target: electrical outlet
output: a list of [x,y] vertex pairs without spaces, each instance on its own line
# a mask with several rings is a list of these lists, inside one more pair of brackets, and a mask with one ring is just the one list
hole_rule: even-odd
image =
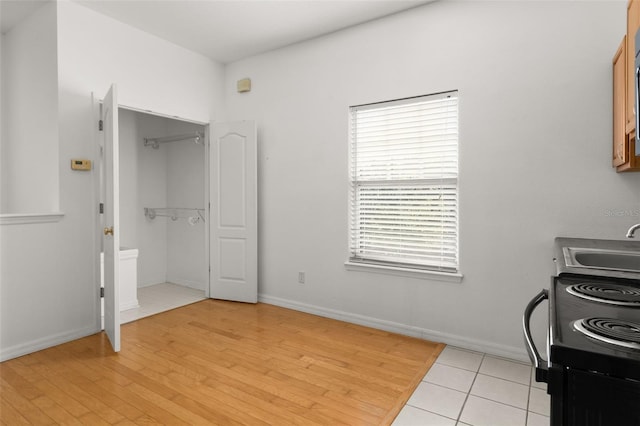
[[299,272],[298,275],[298,281],[300,284],[304,284],[305,282],[305,272]]

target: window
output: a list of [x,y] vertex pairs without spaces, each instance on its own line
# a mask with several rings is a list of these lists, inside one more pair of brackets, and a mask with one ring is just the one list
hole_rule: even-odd
[[458,273],[458,100],[457,91],[438,94],[351,107],[350,138],[350,263],[356,263],[454,273]]

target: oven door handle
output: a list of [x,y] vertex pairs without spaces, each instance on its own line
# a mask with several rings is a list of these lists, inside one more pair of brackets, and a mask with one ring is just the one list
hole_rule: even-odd
[[531,335],[530,324],[531,317],[534,310],[538,305],[549,297],[547,289],[544,289],[530,301],[525,309],[523,317],[523,332],[528,354],[535,367],[536,381],[548,383],[548,367],[535,346]]

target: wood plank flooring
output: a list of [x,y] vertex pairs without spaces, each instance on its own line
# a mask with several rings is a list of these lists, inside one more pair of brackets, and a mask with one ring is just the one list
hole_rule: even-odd
[[122,351],[117,354],[112,353],[105,334],[101,333],[18,358],[0,363],[0,423],[8,425],[31,424],[80,424],[89,425],[126,424],[313,425],[387,425],[391,423],[442,350],[443,345],[307,314],[266,304],[247,304],[219,301],[209,299],[134,322],[122,325]]

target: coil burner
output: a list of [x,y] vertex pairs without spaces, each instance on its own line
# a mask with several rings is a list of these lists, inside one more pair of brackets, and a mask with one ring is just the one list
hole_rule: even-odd
[[590,318],[585,318],[574,322],[575,329],[584,334],[596,340],[636,350],[640,350],[640,324],[624,320],[609,318],[601,318],[594,317]]
[[622,284],[610,283],[595,283],[585,282],[572,285],[566,288],[567,292],[575,296],[585,299],[602,303],[623,306],[640,307],[640,289],[632,286]]

